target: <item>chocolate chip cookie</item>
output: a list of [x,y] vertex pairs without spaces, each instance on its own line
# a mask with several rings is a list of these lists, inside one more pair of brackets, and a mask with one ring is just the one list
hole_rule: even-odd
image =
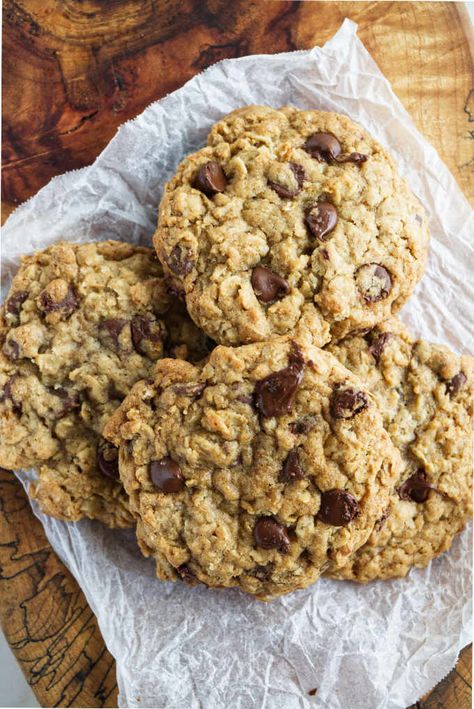
[[120,475],[130,499],[131,510],[137,517],[137,536],[143,552],[156,558],[158,578],[203,583],[212,587],[237,587],[264,600],[312,584],[329,564],[342,565],[350,553],[364,543],[387,504],[389,490],[400,471],[400,457],[383,428],[382,417],[371,395],[335,358],[320,349],[285,338],[235,348],[217,347],[200,367],[183,361],[163,359],[156,364],[154,380],[138,383],[107,424],[103,434],[119,451]]
[[84,245],[61,243],[24,259],[3,308],[0,331],[0,466],[14,470],[34,466],[39,468],[39,479],[33,492],[44,512],[66,520],[77,520],[84,516],[100,519],[111,526],[126,526],[132,523],[127,500],[118,476],[117,451],[100,436],[106,420],[137,380],[149,376],[156,360],[166,355],[202,358],[208,351],[204,338],[186,314],[184,306],[168,293],[161,267],[153,250],[111,241]]
[[474,376],[474,358],[467,356],[457,356],[443,347],[412,339],[400,321],[394,318],[363,335],[350,337],[328,348],[349,369],[363,380],[378,402],[384,418],[384,426],[402,455],[403,468],[390,497],[390,503],[384,511],[367,543],[344,566],[330,573],[333,577],[351,579],[362,582],[406,575],[412,566],[425,567],[431,559],[449,548],[456,534],[461,531],[472,512],[472,431]]
[[301,111],[288,106],[277,111],[269,107],[249,106],[233,112],[212,127],[207,146],[184,160],[164,191],[154,242],[164,270],[184,293],[191,318],[219,344],[237,345],[266,340],[272,336],[308,332],[319,347],[360,327],[371,327],[395,313],[409,297],[422,274],[426,258],[429,235],[424,211],[396,170],[392,159],[379,143],[345,116],[317,111]]

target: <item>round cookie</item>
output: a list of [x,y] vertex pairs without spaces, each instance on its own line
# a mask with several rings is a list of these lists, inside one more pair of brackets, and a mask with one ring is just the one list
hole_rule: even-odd
[[130,499],[131,510],[137,516],[137,537],[144,554],[155,557],[158,578],[203,583],[211,587],[236,587],[265,600],[312,584],[331,562],[340,566],[351,552],[363,544],[386,505],[389,491],[399,471],[400,459],[382,425],[381,414],[360,383],[327,352],[283,337],[238,348],[216,347],[207,363],[196,366],[182,361],[163,360],[157,363],[154,380],[138,383],[108,423],[103,433],[119,450],[120,475]]
[[425,567],[433,557],[449,549],[454,538],[464,527],[472,512],[472,433],[474,378],[474,358],[467,356],[457,356],[443,347],[412,339],[399,319],[393,318],[364,335],[350,337],[328,348],[345,366],[362,379],[377,401],[384,417],[384,425],[396,447],[400,450],[403,462],[402,472],[392,492],[389,503],[366,544],[343,567],[329,572],[329,576],[365,582],[373,579],[405,576],[412,566]]
[[314,343],[319,346],[361,327],[372,327],[398,310],[411,294],[425,267],[429,237],[425,212],[399,175],[389,154],[361,128],[343,115],[285,107],[279,110],[261,106],[247,106],[227,115],[211,129],[207,146],[186,158],[180,165],[174,178],[167,184],[160,208],[154,243],[166,273],[184,293],[191,318],[219,344],[238,345],[293,333],[299,336],[309,330]]
[[8,470],[39,466],[39,479],[32,492],[45,513],[68,520],[77,520],[84,516],[101,519],[111,526],[126,526],[132,524],[127,498],[118,477],[117,452],[99,436],[107,419],[137,380],[149,376],[156,360],[165,355],[201,358],[208,353],[205,340],[174,296],[168,294],[161,267],[152,249],[111,241],[79,245],[64,242],[23,259],[3,308],[0,326],[0,465]]

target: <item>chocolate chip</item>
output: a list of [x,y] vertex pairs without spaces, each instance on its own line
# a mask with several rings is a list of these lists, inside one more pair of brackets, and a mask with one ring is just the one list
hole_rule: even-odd
[[332,417],[336,419],[351,419],[368,406],[368,399],[365,392],[349,388],[345,389],[335,389],[331,397],[330,404],[330,412]]
[[332,526],[343,526],[348,524],[360,514],[360,510],[357,500],[349,493],[341,489],[333,489],[322,493],[321,498],[321,504],[317,516],[318,519]]
[[328,240],[330,234],[336,226],[338,219],[337,211],[333,204],[329,202],[320,202],[310,206],[305,213],[305,222],[311,234],[319,240],[324,241]]
[[194,262],[189,257],[189,253],[179,245],[175,245],[169,256],[165,259],[169,268],[175,275],[182,276],[188,275],[192,270],[194,266]]
[[358,164],[366,161],[368,156],[355,152],[341,156],[341,145],[338,139],[332,133],[324,132],[317,132],[310,136],[303,145],[303,149],[307,152],[314,158],[320,162],[324,162],[329,163],[334,162],[341,163],[352,162]]
[[150,477],[156,488],[166,493],[176,493],[181,491],[185,485],[185,479],[178,464],[168,456],[158,461],[151,461],[149,465]]
[[285,460],[279,476],[279,482],[289,482],[295,480],[305,478],[305,472],[301,465],[298,450],[296,449],[290,451]]
[[216,194],[224,191],[227,185],[227,178],[222,168],[218,162],[214,161],[210,161],[200,167],[195,180],[193,186],[208,196],[212,196]]
[[372,355],[378,364],[387,343],[393,336],[393,334],[389,332],[384,332],[379,334],[376,338],[372,339],[372,340],[369,346],[369,351]]
[[128,323],[129,321],[125,319],[115,318],[108,318],[100,321],[99,326],[99,339],[103,345],[117,351],[122,348],[119,339],[124,328]]
[[182,396],[196,397],[200,397],[206,387],[206,383],[191,383],[187,384],[180,384],[172,386],[171,389],[175,394]]
[[317,692],[317,688],[313,688],[309,690],[308,691],[308,695],[311,696],[315,696]]
[[261,266],[258,266],[252,270],[251,283],[258,300],[264,303],[270,303],[280,298],[289,293],[290,287],[287,281],[269,269]]
[[424,471],[420,470],[415,473],[406,480],[397,490],[399,496],[401,500],[409,501],[410,500],[419,503],[424,503],[428,498],[430,490],[435,488],[432,485],[428,484],[426,479],[427,477]]
[[51,293],[45,290],[39,295],[39,302],[42,309],[46,312],[52,312],[61,311],[67,315],[71,314],[78,306],[78,299],[75,291],[72,285],[68,283],[66,296],[61,301],[55,301],[52,296]]
[[81,407],[81,403],[78,392],[67,389],[63,387],[59,387],[51,390],[52,394],[58,397],[62,400],[63,404],[62,408],[59,413],[60,418],[68,414],[68,413]]
[[272,562],[267,563],[269,564],[263,565],[258,565],[251,570],[249,574],[255,577],[261,581],[268,581],[271,577],[273,573],[275,566]]
[[289,424],[290,431],[296,435],[309,433],[310,431],[314,429],[318,418],[314,415],[309,414]]
[[10,296],[6,303],[5,308],[8,313],[16,316],[19,315],[23,302],[27,299],[28,295],[27,291],[18,291]]
[[389,514],[388,509],[385,509],[381,517],[375,522],[374,528],[376,531],[380,531],[384,525],[387,519]]
[[257,546],[266,549],[277,549],[282,553],[287,553],[290,549],[290,542],[286,528],[272,517],[261,517],[256,523],[254,529],[254,539]]
[[[165,333],[162,323],[157,319],[152,316],[144,316],[136,315],[132,318],[131,325],[131,335],[134,348],[140,354],[154,359],[161,354],[163,341]],[[161,344],[159,348],[152,346],[157,343]]]
[[319,251],[325,260],[330,260],[329,253],[327,250],[328,249],[320,249]]
[[14,400],[13,393],[13,387],[14,381],[19,377],[18,372],[8,378],[4,386],[4,390],[3,394],[0,398],[0,402],[3,401],[10,401],[12,405],[12,409],[13,413],[19,416],[22,414],[22,405]]
[[21,356],[19,344],[13,339],[10,336],[5,342],[3,346],[3,352],[9,359],[14,361],[20,359]]
[[97,464],[99,469],[105,476],[114,480],[119,480],[118,452],[118,448],[104,440],[98,445],[97,458]]
[[335,160],[341,154],[341,145],[337,138],[332,133],[324,132],[317,132],[308,137],[302,148],[314,158],[320,162],[326,162],[328,163]]
[[338,157],[336,158],[336,162],[341,164],[342,163],[349,163],[360,164],[364,162],[368,159],[367,155],[356,152],[352,152],[352,153]]
[[366,302],[376,302],[386,298],[389,294],[392,288],[392,279],[388,270],[379,264],[375,263],[368,263],[358,268],[355,273],[356,283],[359,291]]
[[187,564],[183,564],[175,569],[177,574],[181,580],[187,583],[192,585],[196,582],[196,578],[193,572]]
[[272,181],[268,181],[268,185],[282,198],[292,198],[300,193],[305,179],[305,172],[303,167],[293,162],[289,162],[288,165],[292,172],[296,181],[296,188],[292,190],[281,184]]
[[454,376],[451,380],[446,383],[446,390],[448,394],[451,398],[455,396],[463,385],[466,383],[467,379],[466,375],[461,371]]
[[304,369],[304,359],[301,351],[297,345],[293,342],[287,367],[268,376],[257,383],[254,390],[254,404],[262,417],[271,417],[285,414],[291,411],[297,390],[302,381]]

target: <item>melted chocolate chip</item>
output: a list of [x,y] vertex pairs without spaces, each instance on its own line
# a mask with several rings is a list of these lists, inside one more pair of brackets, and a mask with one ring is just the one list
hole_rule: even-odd
[[319,251],[325,260],[330,260],[329,253],[327,250],[328,249],[320,249]]
[[289,482],[295,480],[305,478],[305,472],[301,465],[298,450],[296,449],[290,451],[283,464],[279,477],[279,482]]
[[302,166],[289,161],[288,165],[293,173],[297,184],[296,188],[292,190],[281,184],[272,181],[268,181],[268,185],[282,198],[292,198],[300,193],[305,179],[305,172]]
[[388,518],[389,513],[387,508],[383,513],[381,517],[375,522],[374,528],[376,531],[380,531]]
[[356,283],[359,291],[366,302],[374,303],[386,298],[389,294],[392,288],[392,279],[390,273],[385,267],[375,263],[368,263],[358,268],[355,273]]
[[18,291],[10,296],[6,303],[5,308],[8,313],[16,316],[19,315],[23,302],[27,299],[28,293],[24,291]]
[[368,159],[367,155],[357,152],[353,152],[346,155],[339,156],[341,157],[336,158],[336,162],[341,164],[342,163],[350,163],[359,164],[363,163]]
[[389,332],[384,332],[379,334],[376,338],[372,339],[372,340],[369,346],[369,351],[372,355],[376,361],[378,363],[384,350],[387,343],[393,336],[393,334]]
[[261,416],[266,417],[280,416],[291,411],[297,390],[302,381],[305,363],[302,353],[298,346],[292,342],[292,348],[289,359],[289,365],[285,368],[272,374],[261,380],[256,385],[254,391],[254,404]]
[[61,301],[55,301],[49,292],[45,290],[39,296],[40,307],[46,312],[52,312],[61,311],[65,314],[71,314],[78,306],[78,299],[75,291],[72,285],[68,283],[67,294]]
[[289,293],[290,287],[287,281],[269,269],[261,266],[258,266],[252,270],[251,283],[258,300],[264,303],[270,303],[280,298]]
[[324,132],[317,132],[308,137],[302,148],[314,158],[320,162],[326,162],[328,163],[333,161],[341,154],[341,146],[339,141],[332,133]]
[[330,412],[332,417],[336,419],[351,419],[368,406],[368,399],[366,393],[362,391],[358,391],[351,388],[345,389],[335,389],[331,397],[330,406]]
[[318,132],[311,135],[303,145],[303,149],[307,152],[314,158],[320,162],[333,163],[346,163],[350,162],[358,164],[366,161],[368,156],[357,152],[346,154],[341,154],[342,149],[339,141],[332,133],[326,132]]
[[206,387],[206,383],[191,383],[187,384],[181,384],[175,385],[171,388],[174,393],[178,395],[193,397],[197,398],[201,396],[203,392]]
[[99,469],[105,476],[114,480],[119,480],[118,452],[118,448],[114,446],[110,443],[104,440],[99,445],[97,453],[97,464]]
[[273,573],[275,566],[272,562],[267,563],[269,564],[263,565],[259,565],[255,567],[249,573],[256,578],[261,581],[268,581],[271,577]]
[[305,222],[311,234],[321,241],[327,241],[331,233],[337,224],[338,218],[337,211],[333,204],[326,202],[320,202],[310,206],[306,211],[305,216]]
[[401,500],[409,501],[410,500],[419,503],[424,503],[428,498],[430,490],[435,488],[432,485],[428,484],[426,479],[427,477],[425,472],[420,470],[415,473],[406,480],[397,490],[399,496]]
[[254,529],[254,538],[256,546],[266,549],[276,549],[283,553],[288,553],[290,546],[290,542],[286,528],[272,517],[261,517],[256,523]]
[[110,346],[115,350],[121,349],[120,348],[119,338],[124,327],[128,324],[128,320],[117,318],[109,318],[101,320],[99,324],[99,338],[103,345]]
[[214,161],[210,161],[200,167],[193,186],[208,196],[212,196],[225,190],[227,183],[227,178],[222,168],[218,162]]
[[132,318],[131,325],[131,334],[133,346],[138,353],[145,356],[151,356],[153,348],[150,347],[150,343],[161,343],[163,340],[163,327],[160,321],[151,316],[146,317],[144,316],[136,315]]
[[196,578],[193,572],[187,564],[183,564],[175,569],[177,574],[181,580],[187,583],[192,585],[196,582]]
[[309,433],[310,431],[314,429],[317,422],[317,416],[309,414],[289,424],[290,431],[296,435]]
[[14,382],[17,378],[19,376],[17,372],[8,378],[4,386],[4,390],[3,394],[0,398],[0,401],[10,401],[12,405],[12,409],[13,413],[19,416],[22,414],[22,405],[14,400],[13,391],[12,392]]
[[14,361],[20,359],[21,356],[19,344],[12,338],[8,338],[5,342],[3,348],[4,353],[9,359]]
[[165,259],[169,268],[175,275],[182,276],[188,275],[192,270],[194,266],[194,262],[187,256],[188,252],[179,245],[175,245],[169,256]]
[[341,489],[333,489],[322,493],[321,498],[321,505],[317,515],[317,518],[327,524],[334,526],[343,526],[348,524],[360,514],[360,510],[357,500],[349,493]]
[[178,464],[168,456],[160,460],[150,462],[149,467],[150,477],[155,487],[165,493],[176,493],[181,491],[185,485],[185,479]]
[[81,403],[78,392],[69,390],[63,387],[59,387],[52,390],[52,394],[58,397],[62,400],[63,404],[61,411],[59,413],[59,417],[62,417],[68,414],[68,413],[81,407]]
[[461,371],[454,376],[451,380],[446,383],[446,390],[448,394],[451,398],[455,396],[463,385],[466,383],[467,379],[466,375]]

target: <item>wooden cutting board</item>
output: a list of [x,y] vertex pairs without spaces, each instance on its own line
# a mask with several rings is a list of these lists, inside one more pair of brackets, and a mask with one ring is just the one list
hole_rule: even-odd
[[[370,2],[296,2],[233,0],[3,0],[3,217],[57,174],[91,163],[124,121],[140,112],[147,104],[177,88],[196,73],[222,58],[307,48],[329,40],[346,16],[359,24],[359,35],[420,129],[437,149],[474,205],[474,109],[472,28],[463,5],[454,3]],[[0,472],[0,619],[10,645],[42,706],[116,706],[117,696],[114,661],[104,646],[96,620],[77,584],[50,547],[40,524],[33,516],[21,487],[9,473]],[[471,649],[464,650],[454,671],[418,707],[425,709],[466,709],[471,706]]]

